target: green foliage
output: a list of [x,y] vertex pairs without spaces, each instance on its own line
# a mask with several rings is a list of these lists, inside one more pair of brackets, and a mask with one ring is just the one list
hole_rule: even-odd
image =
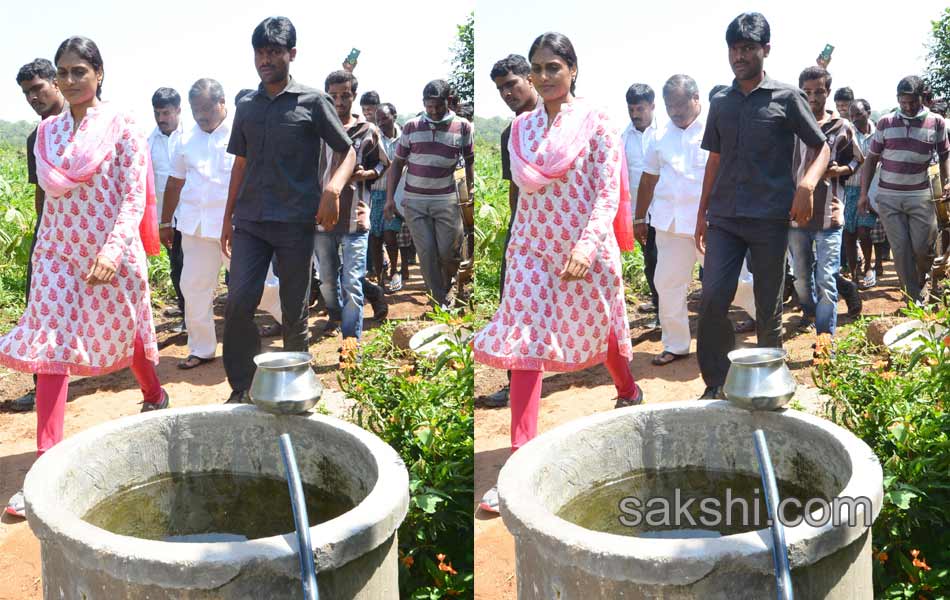
[[474,13],[470,13],[465,23],[458,26],[458,36],[454,51],[450,81],[456,88],[462,102],[474,102],[474,40],[475,32]]
[[475,193],[477,201],[475,237],[476,235],[475,254],[476,265],[474,303],[482,315],[491,315],[497,307],[500,288],[501,265],[510,212],[508,197],[508,182],[501,178],[500,153],[497,137],[494,144],[481,142],[476,144]]
[[21,121],[12,122],[0,120],[0,145],[9,145],[22,148],[25,153],[25,143],[26,139],[37,125],[37,122]]
[[947,7],[937,20],[932,21],[931,39],[928,44],[928,60],[927,79],[933,90],[936,97],[950,98],[950,7]]
[[473,329],[474,316],[457,317],[437,310],[434,320],[451,325],[456,333],[447,350],[433,360],[417,359],[410,361],[392,345],[392,322],[386,325],[362,347],[361,360],[343,371],[340,380],[342,390],[357,402],[353,415],[353,422],[377,435],[397,451],[410,471],[410,509],[398,533],[400,558],[400,597],[418,600],[473,596],[474,572],[472,508],[474,504],[474,364],[470,347],[462,337],[462,331]]
[[[872,448],[883,466],[885,495],[881,513],[873,527],[875,599],[920,598],[926,600],[950,597],[950,413],[946,410],[950,395],[950,334],[935,335],[910,356],[880,357],[868,346],[863,327],[853,327],[847,335],[836,339],[833,348],[827,339],[819,339],[820,358],[816,359],[815,383],[833,399],[828,408],[829,418],[852,431]],[[950,304],[946,301],[935,313],[914,306],[906,311],[909,316],[934,325],[937,332],[950,328]]]
[[32,243],[35,220],[33,186],[27,182],[25,136],[17,144],[0,142],[0,332],[5,332],[18,320],[25,306],[26,265],[29,259],[29,250]]
[[498,150],[501,134],[512,120],[501,117],[482,118],[476,115],[474,123],[476,142],[481,142],[493,146]]

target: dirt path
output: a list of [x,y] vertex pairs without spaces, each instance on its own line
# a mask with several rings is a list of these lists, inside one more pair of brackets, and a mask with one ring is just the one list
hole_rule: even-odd
[[[690,304],[690,318],[694,338],[691,358],[674,362],[664,367],[652,367],[650,359],[662,350],[659,332],[649,332],[643,328],[651,316],[631,314],[631,329],[634,339],[633,374],[643,390],[647,404],[699,398],[705,388],[695,357],[696,294],[694,290]],[[609,374],[602,365],[574,373],[551,373],[544,378],[539,429],[540,433],[572,420],[596,413],[613,409],[615,393]],[[489,409],[479,404],[478,398],[502,388],[506,382],[505,372],[480,366],[476,369],[475,478],[476,501],[496,482],[498,473],[509,455],[509,409]],[[475,510],[475,599],[480,600],[516,600],[514,541],[500,518]],[[798,309],[784,313],[784,321],[786,325],[785,346],[789,353],[789,365],[800,384],[811,384],[810,366],[815,335],[797,333],[792,326],[798,322]],[[865,315],[891,314],[901,305],[892,263],[886,263],[887,271],[877,288],[863,293]],[[741,344],[755,345],[755,333],[736,336]],[[847,327],[851,320],[844,316],[844,303],[840,302],[839,326]],[[745,317],[745,313],[735,310],[731,318]]]
[[[173,322],[157,322],[161,360],[158,371],[162,384],[169,393],[173,407],[223,403],[230,393],[221,360],[222,306],[218,304],[215,309],[219,348],[214,362],[186,371],[176,369],[176,363],[187,355],[187,336],[170,333]],[[21,487],[26,473],[34,461],[36,413],[12,413],[7,403],[32,388],[31,376],[0,368],[0,499],[3,503]],[[141,394],[130,371],[126,369],[106,376],[74,379],[70,385],[64,431],[66,437],[105,421],[140,412]],[[5,515],[0,520],[0,572],[5,573],[0,585],[0,600],[38,600],[42,598],[40,551],[39,544],[25,521]],[[324,386],[332,390],[340,389],[336,377],[339,337],[316,339],[326,322],[326,317],[311,313],[310,324],[314,339],[310,349],[315,358],[316,370]],[[427,309],[424,288],[418,266],[411,269],[412,276],[401,292],[387,297],[390,304],[389,319],[418,319]],[[282,343],[279,337],[262,339],[262,350],[280,350]],[[371,319],[373,311],[367,306],[364,334],[370,336],[378,323]],[[258,324],[274,323],[270,316],[258,316]],[[161,320],[160,311],[155,311],[156,318]]]

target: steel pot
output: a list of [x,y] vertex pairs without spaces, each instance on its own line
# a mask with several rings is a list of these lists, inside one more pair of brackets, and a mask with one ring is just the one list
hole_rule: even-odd
[[271,352],[257,355],[253,360],[258,365],[249,390],[249,396],[252,403],[263,410],[277,414],[298,414],[308,411],[316,405],[322,394],[323,388],[310,365],[312,358],[308,352]]
[[746,348],[729,352],[728,357],[731,363],[723,389],[726,399],[736,405],[751,410],[775,410],[787,404],[793,396],[797,385],[786,363],[787,353],[784,349],[772,348]]

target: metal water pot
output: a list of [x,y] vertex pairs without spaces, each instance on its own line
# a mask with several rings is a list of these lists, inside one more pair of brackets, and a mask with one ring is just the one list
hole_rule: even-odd
[[308,352],[272,352],[256,355],[253,361],[258,365],[249,390],[249,396],[252,403],[263,410],[277,414],[298,414],[308,411],[316,405],[322,394],[323,388],[310,365],[312,358]]
[[774,410],[787,404],[793,396],[797,385],[786,363],[787,353],[784,349],[772,348],[746,348],[732,351],[727,355],[731,363],[723,389],[726,399],[736,405],[751,410]]

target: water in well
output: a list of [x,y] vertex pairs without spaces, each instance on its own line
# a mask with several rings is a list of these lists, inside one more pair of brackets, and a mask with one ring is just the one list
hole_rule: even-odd
[[[212,472],[167,474],[122,490],[98,503],[82,518],[91,524],[116,534],[169,542],[212,542],[243,541],[294,532],[293,512],[286,480],[262,476],[213,471]],[[353,503],[346,498],[309,485],[303,484],[310,526],[338,517],[354,507]]]
[[[558,516],[587,529],[624,536],[666,538],[717,537],[768,528],[769,524],[765,496],[759,476],[731,471],[720,471],[701,468],[682,468],[656,471],[635,471],[596,485],[571,500],[558,511]],[[803,505],[813,498],[826,499],[823,495],[790,482],[779,479],[777,483],[781,499],[794,498],[801,503],[784,502],[784,524],[803,516]]]

